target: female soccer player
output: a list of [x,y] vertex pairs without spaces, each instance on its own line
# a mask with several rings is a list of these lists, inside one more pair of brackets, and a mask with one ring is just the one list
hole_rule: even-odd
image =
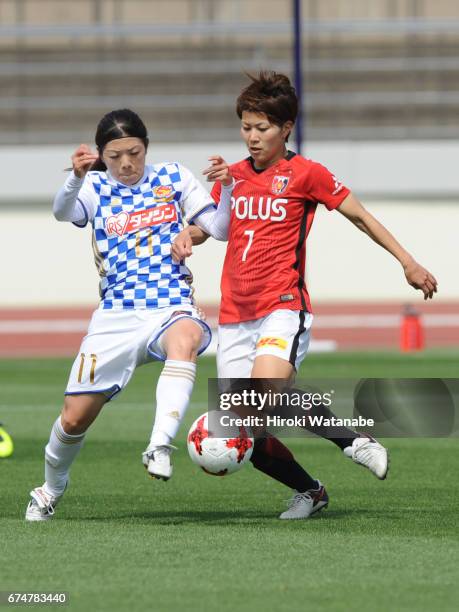
[[[235,184],[233,189],[228,244],[222,275],[217,364],[219,378],[240,378],[244,377],[292,380],[307,352],[312,321],[311,305],[303,274],[305,267],[305,246],[317,205],[324,204],[328,210],[337,210],[374,241],[392,254],[400,262],[408,284],[423,291],[425,299],[432,298],[437,289],[436,279],[400,245],[388,230],[371,215],[351,192],[322,165],[288,150],[286,144],[296,119],[298,105],[295,91],[286,75],[262,71],[242,92],[237,101],[237,113],[241,121],[241,133],[250,153],[249,157],[231,166]],[[341,428],[329,438],[357,463],[366,467],[380,479],[385,479],[388,467],[387,451],[372,438],[362,436],[346,428]],[[294,460],[287,450],[268,438],[259,440],[252,457],[255,466],[269,474],[269,459],[277,447],[279,460],[284,453],[286,469],[279,468],[276,478],[287,483],[288,463]],[[318,486],[309,490],[297,489],[289,509],[281,518],[304,518],[316,511],[324,493]],[[173,246],[173,256],[178,261],[192,254],[192,244],[199,244],[207,238],[201,229],[191,225],[180,234]],[[322,405],[313,412],[329,418],[333,414]],[[221,187],[217,182],[212,192],[214,199],[218,197]],[[312,430],[321,435],[326,435],[326,431]]]
[[218,210],[221,214],[207,212],[208,208],[216,209],[211,196],[187,169],[177,163],[144,164],[149,140],[145,125],[133,111],[124,109],[110,112],[101,119],[96,134],[97,154],[86,145],[81,145],[72,156],[73,170],[54,200],[54,214],[57,220],[71,222],[82,228],[90,221],[93,231],[92,241],[95,260],[100,276],[100,306],[93,314],[89,327],[71,371],[62,412],[55,422],[45,452],[45,483],[32,491],[25,517],[31,522],[50,519],[68,484],[70,467],[82,446],[86,431],[106,403],[116,396],[128,383],[136,367],[154,359],[166,362],[156,388],[156,413],[150,441],[143,455],[143,463],[151,476],[167,480],[173,475],[170,459],[171,445],[187,408],[195,379],[196,357],[206,349],[211,339],[210,330],[193,304],[190,272],[185,266],[172,263],[171,244],[183,227],[183,220],[190,222],[199,215],[196,222],[205,232],[217,238],[226,236],[232,180],[227,164],[218,156],[212,158],[211,178],[220,180],[224,186]]

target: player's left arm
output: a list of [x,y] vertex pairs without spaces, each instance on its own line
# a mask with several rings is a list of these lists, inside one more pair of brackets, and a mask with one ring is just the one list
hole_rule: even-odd
[[371,238],[375,242],[392,254],[402,265],[407,282],[416,289],[420,289],[424,295],[424,299],[432,298],[434,293],[437,292],[437,282],[434,276],[414,259],[395,238],[361,203],[352,193],[349,193],[338,207],[337,210],[357,227]]

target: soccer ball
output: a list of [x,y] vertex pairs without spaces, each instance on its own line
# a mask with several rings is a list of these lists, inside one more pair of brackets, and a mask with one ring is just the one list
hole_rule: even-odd
[[6,458],[12,455],[14,448],[13,442],[11,437],[2,426],[0,422],[0,458]]
[[[203,471],[211,475],[224,476],[238,471],[249,461],[253,451],[254,439],[250,429],[242,426],[225,426],[224,430],[228,437],[213,437],[209,427],[209,413],[205,413],[196,419],[190,429],[187,438],[188,450],[191,460],[201,467]],[[238,415],[231,412],[224,412],[231,417],[238,418]],[[218,417],[215,415],[223,413],[214,410],[214,417],[217,422]]]

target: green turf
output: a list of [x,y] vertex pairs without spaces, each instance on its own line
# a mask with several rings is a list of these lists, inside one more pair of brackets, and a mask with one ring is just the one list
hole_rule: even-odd
[[[459,596],[458,494],[459,445],[457,439],[419,440],[387,440],[392,459],[390,478],[382,483],[347,459],[331,444],[321,440],[287,440],[301,462],[326,483],[331,499],[329,510],[308,521],[286,522],[277,519],[289,491],[249,467],[225,479],[208,477],[191,464],[184,448],[183,431],[205,407],[207,377],[215,375],[213,359],[203,359],[190,411],[178,443],[180,450],[174,455],[175,476],[168,484],[147,479],[139,460],[152,422],[152,401],[158,366],[140,368],[130,386],[117,401],[108,405],[92,429],[72,473],[72,484],[53,521],[45,524],[27,524],[22,520],[29,489],[42,482],[42,455],[50,427],[58,412],[70,364],[69,360],[0,361],[0,418],[14,437],[16,449],[12,458],[0,461],[0,590],[68,590],[71,610],[227,611],[368,610],[456,610]],[[452,352],[402,356],[395,354],[341,354],[309,356],[302,372],[304,376],[424,376],[457,377],[458,355]]]

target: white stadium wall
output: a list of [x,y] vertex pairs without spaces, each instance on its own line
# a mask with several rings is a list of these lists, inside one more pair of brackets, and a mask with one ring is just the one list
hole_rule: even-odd
[[[459,257],[459,201],[452,196],[459,193],[459,175],[455,170],[459,146],[448,143],[369,143],[312,143],[307,154],[328,166],[365,202],[370,211],[382,221],[419,260],[432,270],[438,279],[442,299],[459,300],[459,276],[457,272]],[[89,229],[80,230],[68,224],[56,222],[43,202],[51,199],[66,175],[61,170],[68,165],[72,147],[0,148],[0,166],[3,176],[0,206],[3,229],[1,306],[70,305],[95,304],[98,299],[97,287],[98,279],[92,257]],[[352,301],[413,300],[413,290],[407,286],[399,266],[391,256],[375,245],[337,212],[330,213],[320,206],[308,239],[307,276],[313,301]],[[219,277],[225,249],[224,244],[211,240],[197,248],[189,264],[194,274],[197,299],[205,304],[219,301]],[[197,174],[206,166],[208,154],[219,153],[234,162],[246,154],[240,145],[188,145],[152,147],[149,161],[178,160]],[[27,180],[23,179],[27,167]]]

